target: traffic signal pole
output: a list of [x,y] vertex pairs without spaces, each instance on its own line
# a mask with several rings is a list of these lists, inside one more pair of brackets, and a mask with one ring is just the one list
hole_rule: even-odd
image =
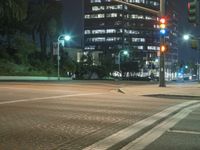
[[[166,87],[165,78],[165,52],[162,52],[160,49],[160,57],[159,66],[160,64],[159,71],[159,87]],[[160,17],[161,17],[165,16],[165,0],[160,0]],[[161,34],[160,39],[160,47],[165,44],[165,39],[164,35]]]

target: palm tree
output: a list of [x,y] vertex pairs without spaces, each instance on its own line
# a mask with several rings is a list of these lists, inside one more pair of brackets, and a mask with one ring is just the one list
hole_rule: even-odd
[[27,14],[27,0],[0,0],[0,18],[1,22],[0,25],[0,34],[4,36],[5,35],[7,36],[7,40],[9,44],[10,39],[10,35],[11,35],[16,32],[17,25],[23,20],[26,18]]
[[[45,56],[46,52],[47,41],[47,37],[48,35],[52,38],[53,35],[55,35],[55,30],[58,31],[55,29],[57,24],[57,23],[59,20],[54,18],[62,18],[60,17],[59,17],[61,13],[61,5],[57,4],[59,3],[52,2],[46,3],[43,1],[39,2],[41,3],[32,6],[29,15],[30,13],[29,20],[29,24],[31,24],[31,27],[33,40],[35,40],[35,35],[38,33],[40,41],[41,52],[42,56]],[[53,26],[54,25],[54,30],[53,28],[49,26]]]

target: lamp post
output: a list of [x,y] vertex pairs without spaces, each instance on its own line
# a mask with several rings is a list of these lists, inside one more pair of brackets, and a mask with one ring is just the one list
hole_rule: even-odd
[[60,79],[60,45],[61,43],[64,47],[64,41],[70,41],[71,40],[71,36],[64,34],[63,34],[59,36],[57,40],[57,45],[58,43],[57,50],[57,77],[59,81]]
[[123,52],[124,55],[128,55],[128,51],[126,50],[120,50],[118,54],[118,58],[119,68],[119,73],[121,73],[121,53]]
[[[183,34],[183,39],[187,41],[190,40],[191,42],[191,48],[196,49],[200,50],[199,49],[199,46],[198,48],[200,39],[199,35],[198,37],[197,37],[193,35],[189,34],[185,34],[184,36]],[[197,65],[196,63],[197,67],[197,74],[196,72],[197,76],[197,80],[200,81],[200,64],[199,63],[200,59],[199,61],[200,52],[199,50],[198,54],[199,52],[198,56],[199,54],[197,61]]]

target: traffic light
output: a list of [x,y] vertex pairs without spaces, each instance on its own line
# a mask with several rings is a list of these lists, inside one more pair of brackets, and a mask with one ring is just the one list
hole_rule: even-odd
[[167,27],[166,23],[166,19],[163,17],[161,18],[160,19],[160,33],[161,35],[165,35],[166,33],[166,25]]
[[200,4],[199,0],[188,0],[188,20],[190,23],[199,24],[200,16],[200,12],[199,5],[200,5],[199,2]]
[[198,41],[199,40],[193,39],[191,41],[191,48],[194,49],[198,49]]

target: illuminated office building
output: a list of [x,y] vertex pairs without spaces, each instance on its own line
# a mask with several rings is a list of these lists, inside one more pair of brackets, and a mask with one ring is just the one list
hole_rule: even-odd
[[[130,56],[130,61],[138,61],[143,68],[148,70],[149,66],[152,67],[152,63],[157,59],[157,53],[159,50],[159,20],[157,15],[135,9],[129,6],[118,3],[111,0],[84,0],[84,51],[102,51],[104,56],[109,55],[114,64],[115,61],[116,63],[116,59],[120,50],[129,50]],[[159,10],[160,5],[159,2],[161,0],[124,0],[124,1],[146,7],[156,10]],[[176,29],[174,27],[173,33],[170,33],[170,36],[174,34]],[[174,12],[169,15],[175,15]],[[170,5],[167,1],[167,5]],[[174,44],[173,42],[169,44]]]

